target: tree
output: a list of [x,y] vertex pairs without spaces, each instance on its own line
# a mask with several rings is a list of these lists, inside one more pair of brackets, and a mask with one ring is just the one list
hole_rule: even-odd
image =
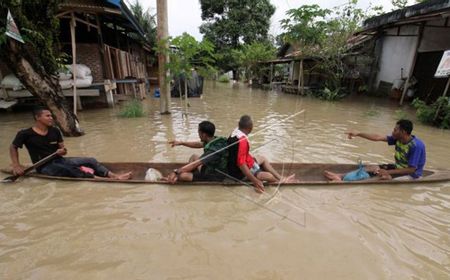
[[394,8],[394,10],[398,9],[402,9],[406,7],[407,5],[408,7],[408,0],[391,0],[391,2]]
[[298,8],[289,10],[287,13],[288,18],[281,21],[282,27],[286,31],[283,35],[284,40],[298,47],[304,56],[313,56],[317,58],[319,62],[317,66],[320,72],[326,76],[326,83],[323,93],[327,96],[320,95],[327,99],[333,99],[344,95],[339,92],[342,90],[341,83],[345,75],[346,67],[343,62],[343,58],[347,50],[347,41],[360,27],[363,20],[381,12],[382,8],[380,6],[370,7],[365,11],[357,7],[357,0],[352,0],[346,4],[335,8],[331,10],[322,9],[317,5],[305,5]]
[[304,5],[296,9],[291,9],[286,12],[287,18],[280,21],[282,28],[287,31],[284,35],[284,40],[286,41],[303,47],[321,45],[328,35],[329,22],[327,21],[326,17],[331,14],[331,10],[327,9],[322,9],[317,3],[312,5]]
[[234,78],[238,80],[238,65],[235,60],[232,53],[232,49],[239,49],[242,44],[249,44],[256,41],[263,41],[267,40],[271,17],[275,11],[275,7],[271,4],[269,0],[200,0],[203,23],[200,28],[200,32],[217,47],[217,66],[223,70],[228,71],[232,70]]
[[[205,38],[201,42],[197,42],[195,38],[185,32],[181,35],[169,40],[169,45],[172,46],[172,50],[169,50],[169,57],[170,55],[169,63],[166,64],[166,67],[174,78],[179,79],[183,78],[185,80],[183,91],[181,88],[181,82],[178,83],[179,87],[180,97],[181,99],[181,94],[184,90],[185,102],[185,110],[187,113],[187,101],[188,97],[187,86],[187,82],[192,76],[193,69],[196,69],[200,75],[204,76],[213,71],[212,65],[215,61],[214,52],[214,45]],[[158,51],[165,51],[164,42],[163,42]]]
[[152,46],[156,46],[156,25],[155,16],[150,14],[150,9],[145,10],[138,0],[137,0],[132,4],[130,5],[130,9],[137,20],[139,24],[142,28],[145,34],[144,35],[147,43],[148,43]]
[[275,58],[276,51],[274,46],[268,43],[258,42],[243,45],[240,50],[234,50],[233,54],[239,66],[242,67],[245,73],[247,79],[252,79],[256,77],[260,77],[262,73],[266,72],[268,70],[259,63],[270,60]]
[[59,0],[43,0],[27,1],[24,5],[22,1],[6,0],[0,1],[0,26],[5,26],[8,9],[9,9],[22,33],[25,43],[23,44],[6,36],[4,27],[0,27],[0,55],[1,59],[18,78],[31,94],[37,97],[48,106],[54,115],[56,123],[61,129],[64,135],[69,136],[81,136],[83,133],[79,127],[78,119],[70,109],[59,85],[57,76],[58,68],[58,42],[57,37],[59,30],[59,22],[56,16],[60,2]]

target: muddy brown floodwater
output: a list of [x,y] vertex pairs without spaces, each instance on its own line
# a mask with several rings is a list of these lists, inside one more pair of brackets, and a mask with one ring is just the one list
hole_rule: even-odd
[[[193,186],[138,185],[52,181],[26,177],[15,184],[0,185],[0,279],[450,279],[450,183],[402,185],[268,188],[266,194],[257,194],[249,187]],[[102,161],[185,161],[195,151],[184,147],[172,148],[166,144],[167,139],[197,140],[197,123],[206,119],[215,122],[218,135],[229,135],[241,114],[250,114],[255,122],[254,131],[266,130],[251,139],[253,148],[274,162],[333,163],[353,163],[360,159],[366,162],[390,162],[393,158],[393,149],[384,143],[375,143],[360,139],[347,140],[344,132],[349,129],[390,134],[398,116],[403,114],[415,121],[414,133],[427,144],[427,168],[449,168],[450,148],[450,132],[419,124],[410,110],[401,110],[391,102],[367,98],[349,98],[340,102],[326,102],[311,98],[249,89],[243,85],[236,87],[222,84],[206,83],[203,99],[191,98],[188,116],[184,118],[180,99],[172,99],[173,114],[160,116],[158,99],[148,98],[144,103],[146,114],[144,118],[126,119],[116,117],[120,108],[87,110],[79,113],[81,124],[86,133],[84,137],[64,139],[71,156],[93,156]],[[8,148],[17,130],[32,125],[31,113],[10,113],[0,112],[0,167],[9,165]],[[21,150],[21,161],[28,162],[28,154]],[[302,110],[306,111],[292,118],[288,117]]]

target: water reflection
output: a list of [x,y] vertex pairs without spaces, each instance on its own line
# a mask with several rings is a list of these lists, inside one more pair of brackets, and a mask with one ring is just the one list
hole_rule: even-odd
[[[228,189],[223,187],[137,186],[122,184],[55,182],[26,178],[13,185],[5,185],[0,187],[0,272],[4,279],[31,278],[111,279],[172,278],[205,279],[298,279],[299,275],[311,279],[331,278],[336,279],[447,279],[450,272],[450,214],[450,183],[430,184],[431,185],[276,188],[269,188],[266,195],[262,196],[245,186]],[[66,138],[70,155],[94,156],[103,161],[185,161],[195,151],[183,147],[171,148],[166,144],[167,139],[192,140],[197,139],[197,124],[204,119],[212,120],[218,128],[217,134],[226,136],[233,130],[241,114],[250,114],[255,122],[254,132],[265,129],[265,133],[255,135],[251,140],[254,148],[274,162],[328,162],[351,163],[361,159],[365,162],[391,162],[394,152],[384,144],[365,141],[361,139],[347,140],[344,133],[348,129],[385,133],[391,132],[398,107],[380,100],[356,98],[334,103],[288,95],[220,84],[206,83],[204,98],[190,99],[189,115],[184,118],[180,101],[173,98],[173,114],[160,116],[158,100],[151,98],[145,101],[146,117],[137,119],[116,118],[119,108],[87,110],[80,113],[81,124],[88,134],[80,138]],[[414,131],[427,145],[428,160],[427,167],[448,168],[450,132],[416,124]],[[9,164],[7,149],[17,129],[32,125],[30,113],[0,114],[0,150],[4,151],[0,161],[1,167]],[[284,120],[302,109],[306,111],[291,119]],[[21,160],[27,161],[27,155],[21,151]],[[413,119],[413,111],[404,110]],[[291,219],[305,225],[294,224]]]

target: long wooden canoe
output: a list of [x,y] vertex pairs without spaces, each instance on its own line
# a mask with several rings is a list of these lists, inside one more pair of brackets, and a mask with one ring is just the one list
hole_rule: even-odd
[[[350,182],[333,182],[327,181],[323,175],[324,170],[340,173],[345,173],[357,169],[357,165],[353,164],[326,164],[304,163],[274,163],[273,166],[282,174],[286,176],[295,173],[300,182],[296,183],[284,184],[285,185],[322,185],[377,184],[414,184],[450,181],[450,170],[443,169],[425,170],[422,178],[415,180],[380,180],[376,177],[364,181]],[[164,181],[153,182],[145,181],[145,176],[146,172],[150,167],[158,170],[165,176],[175,169],[181,167],[184,163],[155,163],[133,162],[123,162],[109,163],[105,162],[101,163],[115,173],[133,171],[133,177],[131,180],[121,181],[104,178],[95,179],[85,178],[74,178],[49,176],[35,173],[31,173],[25,176],[56,180],[81,181],[132,183],[153,184],[169,184]],[[191,185],[242,185],[244,184],[227,178],[224,182],[179,182],[176,184]],[[11,168],[1,169],[2,172],[11,174]]]

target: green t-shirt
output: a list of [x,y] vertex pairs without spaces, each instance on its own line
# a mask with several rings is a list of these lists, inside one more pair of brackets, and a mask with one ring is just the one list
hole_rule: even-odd
[[204,147],[204,152],[200,158],[203,165],[202,169],[202,173],[210,175],[222,175],[221,173],[216,171],[216,169],[221,171],[225,173],[227,172],[227,164],[228,152],[226,148],[227,144],[227,139],[223,137],[215,137],[212,141],[208,142]]

